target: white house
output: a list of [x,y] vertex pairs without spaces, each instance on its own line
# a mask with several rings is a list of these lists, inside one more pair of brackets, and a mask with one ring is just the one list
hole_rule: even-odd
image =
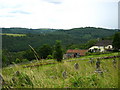
[[113,49],[112,42],[111,40],[100,40],[102,41],[98,41],[95,45],[90,48],[89,47],[89,51],[94,52],[104,52],[109,51]]

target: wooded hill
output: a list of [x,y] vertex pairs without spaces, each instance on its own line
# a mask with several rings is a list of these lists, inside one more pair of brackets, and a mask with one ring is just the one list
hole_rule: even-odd
[[0,28],[2,31],[2,33],[10,33],[19,34],[17,33],[22,34],[26,34],[30,33],[33,34],[44,33],[53,32],[57,30],[64,30],[62,29],[51,29],[47,28],[35,29],[21,28]]
[[95,28],[93,27],[86,27],[84,28],[76,28],[67,30],[59,29],[35,29],[19,28],[1,28],[0,30],[2,30],[2,33],[7,33],[22,34],[26,34],[26,36],[18,36],[18,37],[6,35],[2,35],[2,44],[3,44],[2,48],[5,49],[6,49],[13,52],[21,51],[29,49],[29,44],[35,48],[40,46],[44,44],[48,44],[52,46],[53,45],[55,44],[55,40],[60,40],[62,41],[62,45],[66,47],[66,46],[73,45],[79,45],[85,43],[90,40],[100,38],[111,36],[115,34],[118,30],[112,29]]

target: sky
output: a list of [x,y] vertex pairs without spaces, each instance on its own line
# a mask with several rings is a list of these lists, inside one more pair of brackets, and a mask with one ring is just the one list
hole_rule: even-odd
[[63,29],[67,29],[83,27],[98,27],[112,29],[117,29],[118,27],[118,1],[120,0],[0,0],[0,27],[7,27],[5,28],[11,27],[35,28],[44,28]]

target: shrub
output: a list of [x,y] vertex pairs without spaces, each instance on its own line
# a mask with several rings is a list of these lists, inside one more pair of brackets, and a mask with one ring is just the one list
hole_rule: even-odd
[[22,59],[22,62],[28,62],[30,60],[24,59]]
[[15,63],[20,63],[21,62],[20,59],[16,58]]
[[47,58],[48,59],[53,59],[53,56],[52,55],[48,55]]
[[50,45],[46,44],[43,45],[43,47],[42,45],[38,51],[39,55],[42,59],[46,59],[48,55],[51,55],[52,53],[52,47]]

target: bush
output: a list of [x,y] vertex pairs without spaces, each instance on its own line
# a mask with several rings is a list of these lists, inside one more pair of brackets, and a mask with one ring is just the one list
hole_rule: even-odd
[[53,59],[53,56],[52,55],[48,55],[47,58],[48,59]]
[[25,52],[23,56],[23,58],[28,59],[30,61],[34,59],[36,59],[34,54],[32,50],[29,50],[25,51]]
[[30,60],[24,59],[22,59],[22,62],[28,62]]
[[16,58],[15,63],[20,63],[21,62],[20,59]]
[[42,45],[38,51],[40,58],[45,59],[47,58],[47,56],[52,54],[52,47],[50,45],[46,44],[43,45],[43,47]]

